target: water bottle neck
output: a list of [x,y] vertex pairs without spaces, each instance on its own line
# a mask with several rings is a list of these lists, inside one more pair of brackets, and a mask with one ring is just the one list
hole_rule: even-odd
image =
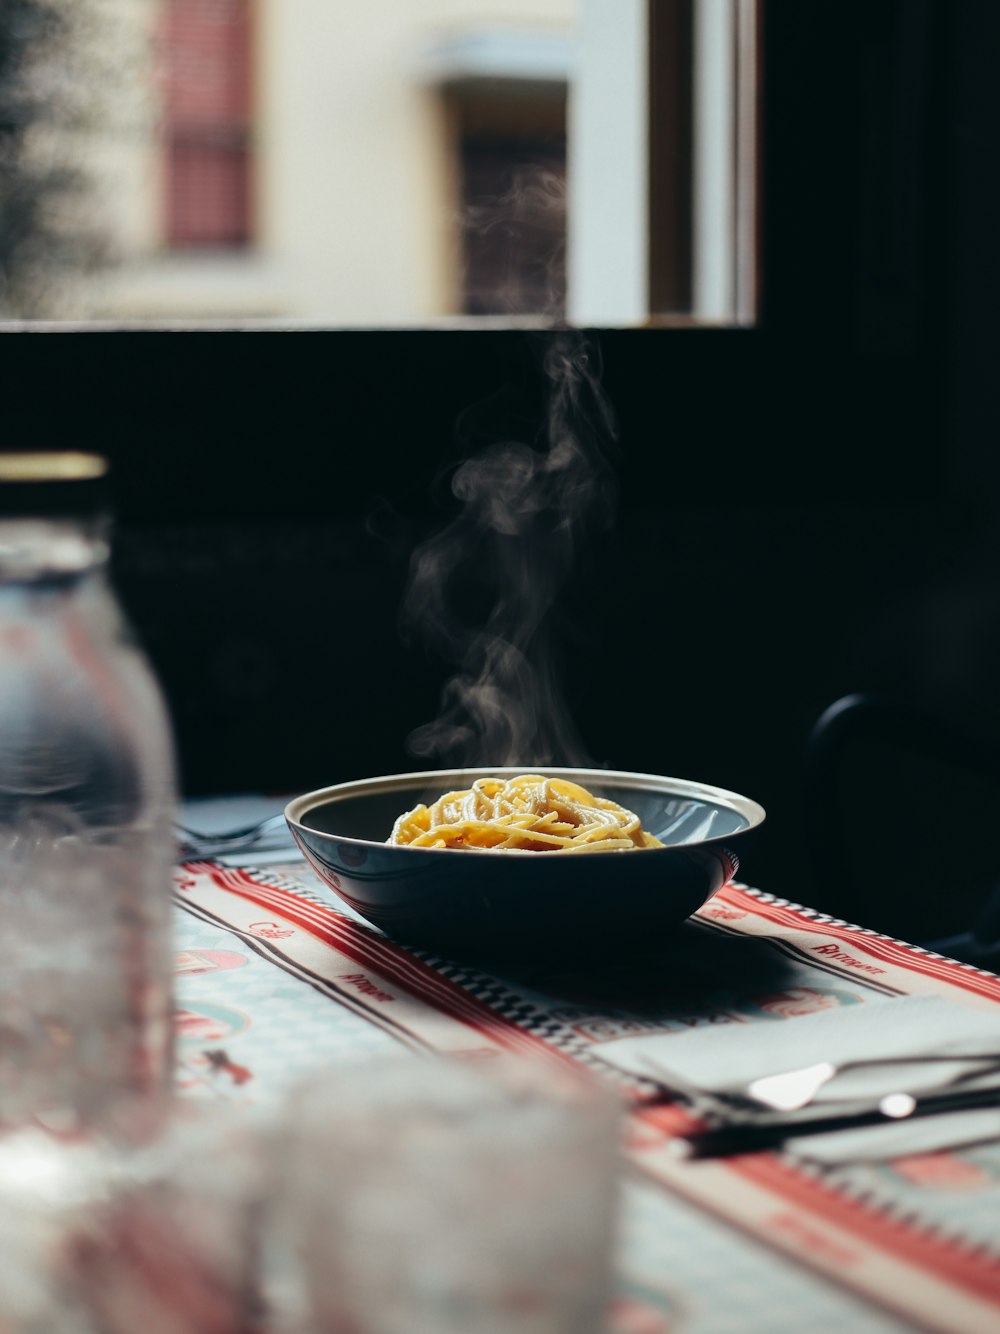
[[0,589],[10,586],[74,584],[90,576],[100,575],[107,563],[109,547],[100,525],[91,520],[17,518],[0,520]]

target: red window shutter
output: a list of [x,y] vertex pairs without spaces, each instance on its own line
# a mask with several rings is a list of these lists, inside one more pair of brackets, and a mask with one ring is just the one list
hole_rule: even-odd
[[167,0],[165,23],[164,111],[166,162],[166,239],[175,248],[246,246],[251,237],[251,159],[249,137],[251,106],[251,29],[249,0]]

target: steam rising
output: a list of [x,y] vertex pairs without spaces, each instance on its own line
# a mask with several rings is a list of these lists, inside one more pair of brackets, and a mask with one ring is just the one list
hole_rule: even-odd
[[566,236],[567,208],[565,175],[536,162],[520,165],[513,171],[508,189],[466,205],[460,222],[464,240],[466,311],[473,314],[539,314],[560,322],[564,319],[566,299]]
[[616,435],[611,410],[600,384],[595,343],[581,332],[560,331],[540,336],[549,394],[545,427],[537,441],[491,444],[459,466],[451,489],[463,508],[449,525],[414,550],[403,614],[404,628],[458,669],[445,686],[439,718],[415,730],[408,740],[413,753],[446,766],[519,764],[527,767],[586,763],[586,753],[564,702],[556,665],[552,609],[588,545],[613,521],[617,485],[605,450]]

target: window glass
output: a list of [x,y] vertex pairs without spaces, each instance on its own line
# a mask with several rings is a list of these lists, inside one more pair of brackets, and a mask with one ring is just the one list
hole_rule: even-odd
[[261,318],[355,326],[413,326],[478,319],[632,325],[668,318],[746,322],[755,301],[754,0],[347,0],[14,0],[0,12],[0,318],[87,318],[140,321]]

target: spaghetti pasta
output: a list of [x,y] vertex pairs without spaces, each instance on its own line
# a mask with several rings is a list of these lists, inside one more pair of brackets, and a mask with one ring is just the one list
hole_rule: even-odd
[[513,778],[480,778],[470,788],[446,793],[429,806],[421,804],[399,816],[386,842],[428,848],[484,849],[571,853],[628,850],[663,846],[657,839],[643,830],[638,816],[612,801],[597,796],[569,780],[524,773]]

